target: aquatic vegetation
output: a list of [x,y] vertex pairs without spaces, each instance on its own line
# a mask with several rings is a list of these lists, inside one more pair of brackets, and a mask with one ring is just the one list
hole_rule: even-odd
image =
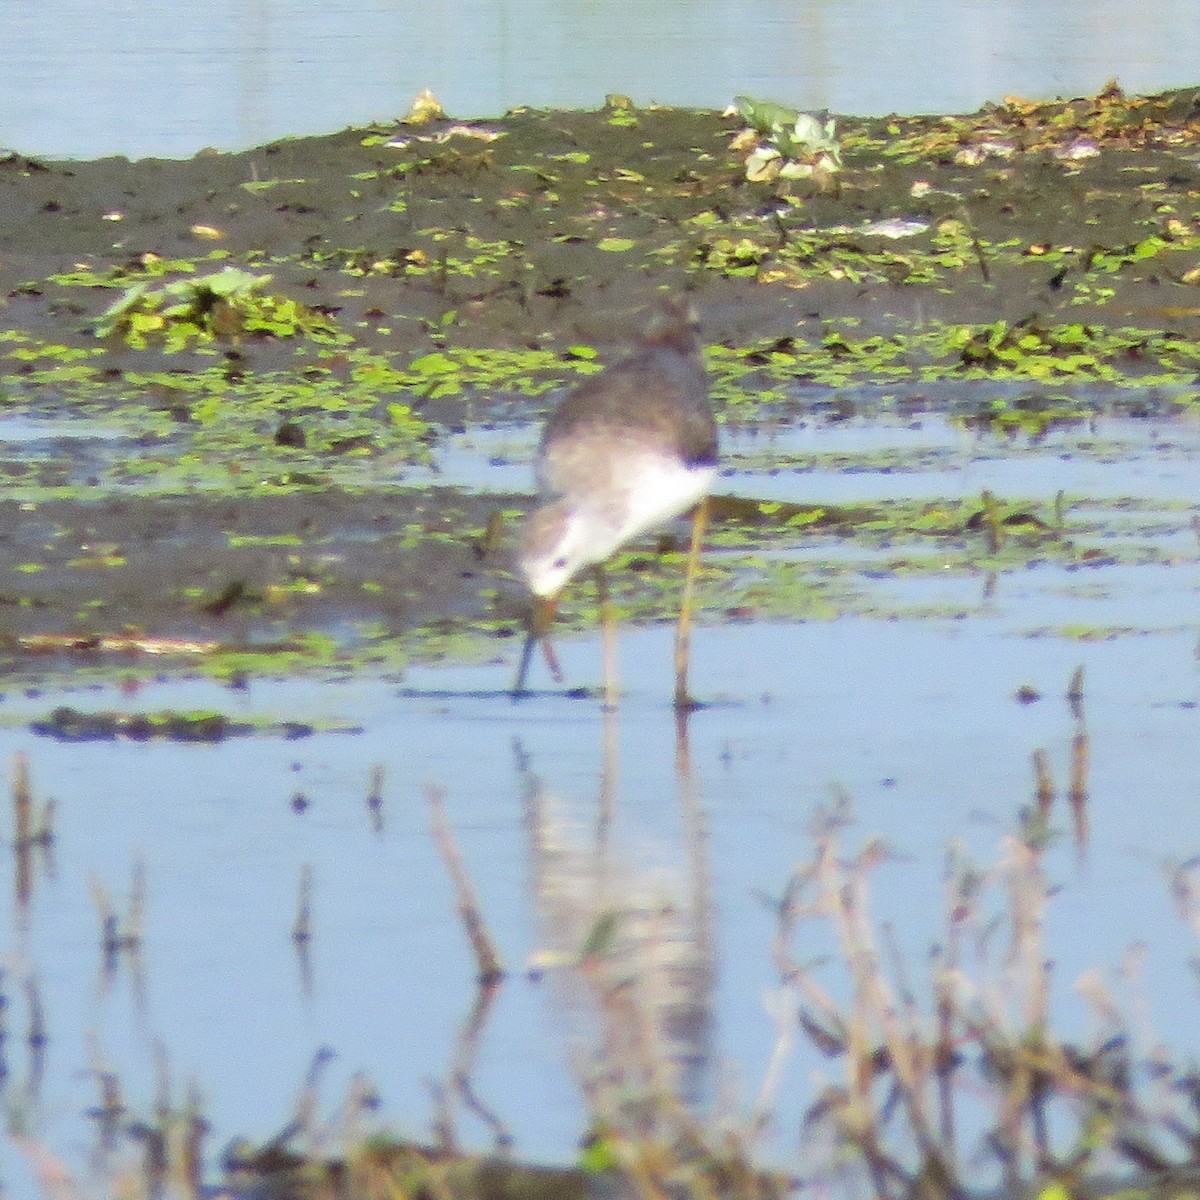
[[[1171,633],[1188,652],[1186,610],[1101,607],[1138,566],[1186,594],[1196,565],[1193,502],[1052,493],[1062,463],[1104,468],[1168,460],[1186,481],[1200,378],[1193,157],[1200,140],[1193,94],[1143,101],[1112,91],[1085,101],[1047,105],[1011,100],[971,117],[822,122],[756,104],[743,114],[760,155],[750,178],[720,117],[609,101],[598,114],[510,113],[498,141],[473,131],[343,136],[331,168],[315,146],[270,148],[278,171],[260,181],[245,158],[214,184],[211,203],[140,255],[71,226],[72,248],[8,291],[0,340],[0,416],[13,418],[0,462],[11,542],[0,574],[1,654],[11,687],[69,676],[74,686],[197,671],[238,686],[263,676],[401,675],[408,662],[510,658],[524,619],[506,556],[524,497],[403,481],[410,464],[434,461],[441,429],[532,414],[550,391],[599,368],[654,291],[695,289],[706,320],[706,358],[723,418],[746,433],[728,460],[748,498],[717,497],[699,604],[707,622],[813,621],[1005,623],[1008,639],[1053,638],[1052,651]],[[823,1150],[878,1197],[1077,1196],[1110,1164],[1167,1178],[1194,1168],[1196,1077],[1190,1065],[1144,1054],[1102,995],[1087,1010],[1097,1037],[1069,1037],[1045,1019],[1054,890],[1044,852],[1086,823],[1086,751],[1072,728],[1071,831],[1055,828],[1047,767],[1036,769],[1032,809],[991,864],[948,858],[946,926],[931,955],[903,965],[868,902],[883,846],[853,846],[839,811],[817,829],[814,852],[770,897],[781,1030],[819,1046],[833,1081],[806,1104],[804,1170],[818,1173]],[[655,1195],[760,1197],[752,1137],[695,1124],[651,1088],[635,1094],[651,1134],[635,1138],[598,1107],[578,1164],[544,1171],[362,1133],[376,1101],[365,1083],[347,1102],[344,1137],[323,1137],[300,1117],[263,1144],[235,1143],[224,1157],[232,1192],[381,1196],[520,1183],[560,1195],[629,1186]],[[206,1188],[198,1100],[161,1098],[147,1116],[98,1070],[97,1126],[140,1147],[147,1193]],[[38,733],[61,738],[301,736],[285,719],[248,730],[219,711],[94,714],[66,706],[38,716]],[[612,580],[617,605],[643,623],[673,619],[683,548],[669,533],[629,551]],[[963,496],[933,474],[1043,455],[1042,482]],[[596,923],[583,946],[591,969],[622,933],[617,919]],[[591,626],[592,591],[584,584],[566,596],[564,627]],[[878,414],[913,439],[864,446],[854,438]],[[791,163],[816,171],[822,160],[837,189],[786,187]],[[15,799],[18,857],[37,835]],[[1187,865],[1170,880],[1177,901],[1197,894]],[[773,433],[793,424],[819,434],[787,445]],[[833,503],[815,496],[887,495],[887,502]],[[849,490],[806,491],[806,473]],[[309,309],[279,307],[285,296],[311,297]],[[296,921],[296,947],[321,929]],[[935,423],[940,443],[912,448]],[[224,250],[203,246],[219,225]],[[155,622],[195,636],[159,636]]]
[[[675,965],[685,916],[663,909],[658,881],[656,920],[631,933],[637,902],[572,913],[569,899],[540,900],[548,942],[570,948],[537,971],[576,983],[572,1018],[584,1036],[604,1047],[604,1071],[589,1071],[578,1043],[573,1050],[588,1122],[576,1162],[544,1167],[516,1158],[502,1113],[485,1107],[474,1087],[480,1040],[505,981],[481,904],[443,811],[430,820],[480,966],[491,963],[454,1047],[452,1090],[438,1091],[436,1138],[424,1143],[392,1131],[370,1077],[355,1074],[333,1107],[320,1095],[332,1051],[318,1051],[278,1134],[258,1140],[239,1137],[212,1155],[202,1099],[195,1085],[177,1097],[163,1063],[153,1111],[144,1115],[115,1071],[94,1071],[100,1101],[89,1113],[104,1137],[93,1159],[122,1178],[122,1196],[211,1189],[313,1200],[349,1194],[370,1199],[411,1195],[588,1197],[599,1191],[649,1198],[772,1200],[835,1188],[890,1199],[959,1200],[1002,1192],[1054,1200],[1097,1192],[1134,1197],[1185,1192],[1197,1158],[1196,1065],[1161,1042],[1150,1023],[1140,946],[1114,968],[1090,963],[1066,981],[1054,939],[1064,931],[1055,849],[1072,845],[1081,861],[1090,848],[1091,758],[1083,667],[1079,667],[1062,697],[1072,715],[1067,767],[1059,788],[1049,752],[1037,748],[1030,757],[1030,788],[1019,814],[982,859],[950,839],[941,873],[942,901],[885,910],[888,896],[917,868],[882,839],[861,831],[840,788],[814,815],[799,862],[777,885],[754,893],[768,924],[762,943],[775,979],[763,1002],[777,1038],[751,1112],[724,1105],[717,1118],[691,1110],[674,1073],[672,1034],[639,987],[655,959]],[[122,912],[102,884],[95,885],[105,973],[139,968],[148,881],[139,861]],[[520,758],[536,853],[561,860],[581,853],[550,816],[536,777]],[[796,1172],[763,1168],[761,1135],[798,1097],[802,1111]],[[26,870],[51,827],[34,821],[34,792],[23,757],[13,767],[14,806]],[[1164,881],[1181,925],[1198,921],[1197,866],[1189,860],[1167,865]],[[300,956],[314,936],[312,867],[302,866],[293,941]],[[474,1154],[460,1145],[454,1108],[486,1117],[494,1149]],[[790,1067],[802,1041],[821,1065],[799,1083]],[[367,805],[381,805],[382,768],[373,769]],[[1030,705],[1043,697],[1025,685],[1014,699]],[[586,879],[586,863],[551,878]]]
[[94,350],[51,346],[19,335],[0,343],[0,361],[18,366],[0,397],[39,394],[43,408],[102,417],[114,428],[125,428],[137,451],[114,457],[104,474],[108,484],[136,484],[153,492],[195,485],[232,489],[298,486],[327,484],[331,477],[355,476],[368,461],[385,457],[390,463],[428,460],[431,428],[414,407],[416,396],[430,392],[436,372],[399,372],[380,356],[355,350],[327,358],[303,359],[301,370],[232,372],[226,364],[190,370],[107,370]]
[[603,368],[591,347],[572,347],[564,356],[545,350],[492,350],[461,348],[447,348],[410,360],[403,369],[395,370],[390,378],[397,386],[416,395],[433,399],[473,392],[505,391],[530,396],[538,396],[562,386],[564,374],[580,377],[596,373]]
[[775,179],[812,179],[824,185],[843,167],[834,119],[828,119],[823,122],[812,116],[770,101],[755,101],[746,96],[737,96],[725,115],[739,115],[746,124],[745,130],[733,139],[732,149],[746,154],[745,173],[749,182],[763,182]]
[[303,337],[322,342],[344,342],[349,340],[330,318],[291,299],[264,291],[272,276],[255,275],[233,266],[210,275],[181,279],[155,287],[144,281],[133,284],[97,318],[92,329],[98,338],[116,336],[135,349],[144,349],[152,343],[160,344],[164,352],[172,353],[197,342],[220,341],[235,342],[254,337]]
[[[1066,322],[1053,323],[1032,317],[1018,322],[999,321],[984,325],[931,322],[921,332],[891,335],[859,334],[852,322],[828,323],[819,341],[796,337],[779,338],[744,347],[712,346],[706,351],[719,396],[733,406],[754,403],[756,399],[779,400],[791,383],[837,389],[857,381],[979,379],[1016,380],[1057,384],[1099,381],[1131,389],[1170,385],[1191,389],[1200,365],[1200,347],[1192,340],[1173,333]],[[1080,403],[1058,390],[1065,411],[1080,413]]]
[[1177,147],[1200,143],[1200,133],[1185,106],[1173,106],[1171,94],[1156,96],[1129,96],[1113,81],[1095,96],[1063,101],[1035,101],[1010,96],[1001,103],[987,105],[977,114],[946,116],[930,121],[917,118],[891,119],[886,136],[873,142],[884,155],[910,162],[958,154],[966,147],[984,147],[983,157],[967,156],[959,160],[968,166],[985,161],[988,148],[1005,156],[1050,151],[1066,163],[1082,161],[1099,153],[1101,146],[1129,149],[1144,146],[1164,138]]
[[230,256],[227,250],[219,249],[199,258],[168,258],[149,251],[137,255],[132,259],[98,271],[89,263],[79,263],[73,271],[50,273],[44,281],[63,287],[108,288],[127,288],[134,283],[162,279],[172,275],[195,275],[201,263],[213,263],[227,260]]
[[[1195,1065],[1169,1056],[1117,999],[1097,968],[1075,982],[1075,1002],[1087,1010],[1091,1032],[1079,1038],[1065,1032],[1050,999],[1058,989],[1045,935],[1055,890],[1045,862],[1052,840],[1055,791],[1044,752],[1035,752],[1036,799],[991,864],[977,865],[954,846],[947,856],[945,924],[923,966],[899,962],[891,927],[872,912],[871,886],[889,853],[877,840],[866,839],[857,850],[847,849],[848,800],[836,801],[820,818],[810,859],[800,864],[780,895],[762,898],[779,923],[774,955],[780,978],[777,1004],[831,1064],[840,1064],[842,1079],[828,1083],[808,1108],[804,1129],[813,1154],[835,1147],[827,1168],[845,1186],[847,1170],[876,1196],[967,1196],[1001,1185],[1007,1194],[1076,1195],[1117,1169],[1127,1181],[1188,1177],[1195,1159]],[[1082,852],[1088,837],[1088,736],[1082,718],[1082,685],[1077,681],[1071,702],[1077,716],[1067,800],[1074,837]],[[1192,863],[1170,881],[1183,918],[1194,920],[1197,897]],[[826,929],[836,950],[817,962],[799,946],[819,944]]]
[[620,128],[627,128],[636,127],[638,123],[637,110],[633,101],[629,96],[618,93],[611,93],[605,96],[605,111],[609,125]]
[[65,742],[109,741],[119,739],[134,741],[163,740],[182,742],[220,742],[230,738],[257,735],[280,736],[289,740],[313,735],[314,726],[297,722],[266,723],[234,720],[219,712],[157,712],[153,713],[85,712],[61,705],[43,719],[32,721],[29,728],[36,734]]

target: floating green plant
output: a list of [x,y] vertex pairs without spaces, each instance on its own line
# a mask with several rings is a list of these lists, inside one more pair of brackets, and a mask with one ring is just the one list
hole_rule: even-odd
[[842,168],[842,157],[836,134],[836,123],[831,119],[821,121],[812,116],[770,101],[756,101],[746,96],[737,96],[728,113],[742,118],[747,128],[735,139],[734,148],[748,151],[745,166],[746,178],[754,183],[778,178],[827,180]]
[[199,342],[260,337],[282,338],[300,336],[323,342],[345,342],[349,339],[330,318],[289,298],[264,291],[272,276],[253,274],[232,266],[211,275],[178,280],[155,287],[144,281],[133,284],[98,317],[92,328],[97,337],[119,337],[133,348],[144,349],[153,342],[169,353]]

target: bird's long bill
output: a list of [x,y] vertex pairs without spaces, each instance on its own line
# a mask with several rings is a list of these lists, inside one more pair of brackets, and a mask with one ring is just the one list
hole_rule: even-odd
[[550,633],[556,610],[556,597],[534,597],[530,626],[523,648],[517,675],[513,689],[514,700],[525,694],[527,677],[535,648],[540,642],[545,662],[555,683],[562,683],[562,671],[550,639]]

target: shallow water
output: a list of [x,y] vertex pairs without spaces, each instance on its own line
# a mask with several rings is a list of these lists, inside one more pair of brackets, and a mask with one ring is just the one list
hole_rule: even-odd
[[1147,0],[1134,23],[1118,0],[1048,5],[1031,0],[997,0],[976,6],[940,0],[898,5],[877,0],[830,0],[798,6],[782,0],[661,6],[646,0],[617,0],[586,6],[506,0],[452,0],[422,7],[399,0],[330,0],[317,6],[292,0],[216,0],[190,11],[164,2],[46,0],[0,5],[0,45],[11,47],[0,97],[0,142],[29,154],[89,158],[107,155],[185,157],[204,147],[242,148],[287,135],[315,133],[399,116],[420,88],[430,87],[454,116],[494,116],[513,106],[598,107],[607,93],[624,91],[638,101],[723,109],[740,92],[809,109],[876,115],[892,112],[968,112],[1012,93],[1040,98],[1094,94],[1113,76],[1129,91],[1147,92],[1196,82],[1192,32],[1200,18],[1198,0]]
[[[363,723],[360,735],[324,734],[295,744],[253,740],[216,746],[126,745],[59,746],[9,729],[0,747],[30,753],[38,794],[59,801],[53,875],[39,876],[25,931],[9,930],[12,979],[36,972],[50,1029],[46,1076],[32,1109],[49,1144],[67,1146],[84,1137],[78,1113],[96,1099],[94,1082],[79,1074],[96,1056],[116,1070],[136,1107],[150,1107],[155,1043],[164,1045],[175,1081],[198,1080],[221,1138],[238,1132],[266,1136],[281,1126],[313,1052],[326,1045],[337,1052],[330,1103],[348,1071],[365,1070],[380,1089],[385,1117],[409,1134],[425,1134],[430,1116],[424,1081],[445,1078],[472,996],[472,967],[444,872],[429,834],[422,784],[445,785],[449,815],[511,978],[484,1036],[476,1089],[514,1131],[520,1152],[567,1158],[583,1117],[564,1064],[563,1022],[546,987],[518,974],[537,950],[514,738],[575,820],[580,838],[594,822],[603,755],[595,705],[543,694],[515,706],[500,693],[512,665],[410,672],[405,693],[381,681],[257,684],[237,697],[210,684],[148,686],[137,705],[209,705],[234,714]],[[1062,884],[1048,936],[1065,982],[1090,965],[1112,966],[1131,942],[1154,935],[1149,981],[1165,1033],[1188,1028],[1192,1006],[1181,983],[1191,939],[1171,918],[1160,863],[1196,849],[1185,837],[1197,796],[1191,761],[1197,693],[1191,629],[1081,646],[1021,635],[1037,599],[1014,587],[975,620],[913,624],[867,621],[706,629],[697,643],[696,680],[726,679],[728,702],[696,715],[690,740],[701,801],[707,814],[719,953],[715,1067],[757,1080],[775,1037],[762,1009],[771,923],[754,892],[777,892],[808,847],[806,827],[835,784],[852,795],[862,837],[881,833],[904,859],[883,872],[880,903],[915,962],[937,931],[939,858],[951,836],[988,858],[1031,791],[1029,752],[1046,747],[1062,784],[1073,724],[1059,695],[1075,665],[1088,668],[1092,838],[1081,866],[1065,841],[1052,860]],[[621,712],[617,839],[633,863],[663,869],[678,889],[684,859],[673,767],[673,721],[661,699],[670,639],[662,629],[623,638],[629,695]],[[123,897],[134,861],[145,863],[149,893],[140,1005],[128,965],[105,984],[90,886],[97,879]],[[316,869],[310,995],[289,936],[300,868]],[[106,692],[6,702],[8,719],[66,700],[80,707],[120,705],[120,697]],[[365,803],[371,765],[387,768],[382,832],[375,832]],[[587,677],[591,648],[582,643],[561,648],[569,677]],[[1023,683],[1045,690],[1047,700],[1024,707],[1012,698]],[[804,1095],[802,1054],[784,1108],[793,1112]],[[742,687],[727,677],[732,661],[752,667]],[[487,1133],[468,1119],[463,1134],[476,1145]],[[20,1091],[20,1053],[9,1096]],[[298,790],[311,807],[292,810]]]
[[[500,642],[494,661],[459,667],[412,667],[400,678],[253,681],[242,691],[201,680],[142,683],[131,695],[110,687],[6,693],[0,703],[0,762],[27,753],[37,797],[57,800],[52,861],[35,866],[31,899],[20,901],[15,856],[4,857],[0,894],[18,897],[1,941],[11,1010],[5,1100],[57,1151],[81,1169],[94,1133],[82,1113],[99,1098],[91,1068],[115,1070],[135,1111],[150,1112],[161,1046],[178,1099],[187,1080],[200,1085],[218,1145],[234,1133],[267,1138],[284,1124],[312,1056],[323,1046],[337,1053],[322,1095],[332,1110],[356,1070],[379,1087],[382,1121],[418,1138],[430,1131],[429,1081],[446,1082],[473,999],[474,967],[429,823],[425,785],[445,787],[447,814],[509,974],[482,1035],[474,1092],[512,1129],[518,1153],[569,1160],[584,1117],[569,1065],[571,1037],[587,1036],[549,977],[526,976],[554,928],[528,822],[529,771],[558,799],[553,836],[586,863],[608,779],[614,813],[606,849],[628,879],[684,903],[702,879],[715,915],[715,981],[698,999],[709,1013],[708,1092],[739,1079],[738,1104],[748,1108],[776,1040],[763,995],[775,983],[769,953],[774,921],[757,894],[779,894],[794,864],[810,852],[813,815],[843,789],[857,816],[847,847],[881,835],[897,854],[876,877],[877,904],[916,970],[940,929],[942,855],[953,838],[989,862],[1033,793],[1030,753],[1045,748],[1060,792],[1048,868],[1061,889],[1050,907],[1046,939],[1057,964],[1057,1021],[1068,1030],[1089,1024],[1069,985],[1083,969],[1115,967],[1133,942],[1151,940],[1143,977],[1157,1027],[1169,1043],[1195,1022],[1187,971],[1194,940],[1171,910],[1162,864],[1196,854],[1197,618],[1200,560],[1191,526],[1198,428],[1186,418],[1148,422],[1107,418],[1032,442],[969,435],[937,418],[808,426],[727,438],[730,492],[805,501],[972,495],[989,486],[1006,498],[1048,501],[1065,488],[1071,536],[1124,552],[1090,567],[1042,561],[1001,573],[906,573],[880,550],[800,535],[792,555],[807,571],[834,559],[883,618],[705,624],[694,636],[693,688],[711,704],[690,719],[691,778],[679,778],[670,691],[670,629],[660,626],[621,634],[623,698],[612,752],[596,702],[568,698],[535,671],[535,694],[516,705],[507,697],[517,647]],[[103,743],[65,745],[32,735],[26,723],[63,703],[82,709],[217,709],[231,717],[310,721],[323,731],[294,742],[263,736],[210,745]],[[92,887],[101,882],[124,906],[135,863],[144,863],[148,897],[140,977],[128,959],[106,977]],[[533,446],[529,434],[469,430],[443,458],[448,478],[506,491]],[[825,1065],[799,1050],[787,1073],[771,1155],[790,1162],[797,1119]],[[1089,837],[1078,841],[1062,798],[1073,737],[1090,738]],[[597,683],[600,667],[595,639],[562,639],[557,647],[569,683]],[[307,968],[290,937],[302,869],[314,869],[313,934]],[[29,979],[41,994],[49,1040],[38,1080],[23,1040]],[[9,1145],[0,1175],[13,1197],[27,1195],[28,1178]],[[1085,721],[1079,723],[1063,697],[1073,670],[1086,673]],[[486,1148],[492,1131],[459,1107],[462,1141]],[[366,803],[374,767],[385,771],[380,829]],[[891,470],[888,452],[920,454],[920,470]],[[1043,699],[1018,703],[1022,686]]]

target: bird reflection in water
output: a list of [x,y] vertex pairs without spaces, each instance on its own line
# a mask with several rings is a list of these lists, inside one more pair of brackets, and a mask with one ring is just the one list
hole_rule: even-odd
[[617,1133],[640,1137],[678,1134],[686,1121],[710,1105],[712,1097],[714,954],[712,905],[706,829],[687,752],[685,719],[676,746],[675,775],[682,830],[682,869],[649,870],[615,842],[618,765],[617,717],[610,711],[603,720],[603,760],[596,825],[590,835],[567,821],[563,803],[534,771],[520,742],[515,745],[517,767],[522,785],[531,858],[530,874],[541,943],[534,968],[551,982],[555,1001],[567,1018],[573,1042],[573,1065],[594,1117]]

